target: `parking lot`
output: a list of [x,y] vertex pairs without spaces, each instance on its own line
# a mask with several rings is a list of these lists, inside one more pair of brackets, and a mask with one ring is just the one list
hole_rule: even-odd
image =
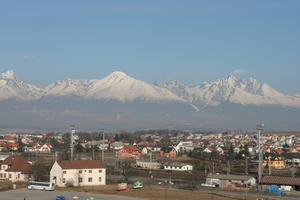
[[72,192],[52,191],[44,191],[34,190],[22,189],[18,189],[16,190],[12,190],[4,192],[0,192],[0,200],[25,200],[23,199],[30,200],[55,200],[57,195],[58,196],[64,196],[67,200],[71,200],[76,199],[75,196],[80,200],[132,200],[137,200],[136,198],[124,197],[110,195],[92,194],[86,193]]

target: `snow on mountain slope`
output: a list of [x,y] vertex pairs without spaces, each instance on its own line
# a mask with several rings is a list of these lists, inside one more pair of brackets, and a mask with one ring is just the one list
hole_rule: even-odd
[[28,84],[24,82],[17,77],[13,71],[9,70],[0,74],[0,100],[12,98],[15,98],[21,100],[28,100],[40,98],[41,96],[42,89],[30,84]]
[[122,101],[132,101],[137,99],[149,101],[147,100],[165,100],[184,101],[183,99],[172,93],[166,89],[155,86],[147,83],[143,81],[137,80],[129,76],[122,72],[114,72],[100,80],[93,81],[87,91],[87,97],[99,99],[116,99]]
[[33,85],[25,83],[16,76],[13,71],[7,71],[0,74],[0,100],[11,98],[15,98],[21,100],[28,100],[37,99],[46,96],[64,96],[75,95],[84,98],[109,100],[111,99],[118,100],[123,102],[128,101],[140,100],[149,101],[177,101],[190,104],[196,111],[198,105],[207,106],[213,106],[221,104],[225,102],[235,103],[245,105],[276,105],[300,107],[300,95],[286,95],[277,91],[267,84],[262,84],[253,78],[239,80],[235,77],[231,75],[226,78],[222,78],[211,82],[205,82],[198,86],[193,87],[182,84],[174,80],[163,82],[158,82],[154,85],[133,78],[122,72],[114,72],[99,80],[95,79],[91,80],[76,80],[67,78],[56,82],[44,88],[39,88]]
[[246,105],[252,104],[253,105],[272,105],[295,106],[300,106],[300,100],[299,95],[285,95],[277,91],[268,85],[259,83],[258,81],[253,78],[243,80],[239,80],[231,75],[226,78],[219,79],[215,81],[211,82],[205,82],[199,86],[194,87],[186,86],[175,81],[168,81],[164,83],[157,83],[157,85],[168,90],[192,103],[198,103],[207,106],[213,106],[218,105],[224,102],[228,102],[241,104]]
[[68,78],[63,79],[65,80],[61,80],[54,83],[50,85],[45,88],[45,95],[48,96],[66,96],[70,95],[85,96],[88,89],[93,80],[76,80]]

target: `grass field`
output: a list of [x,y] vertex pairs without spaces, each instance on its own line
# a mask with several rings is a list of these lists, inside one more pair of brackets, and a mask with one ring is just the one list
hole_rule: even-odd
[[[129,188],[128,190],[119,192],[120,191],[116,191],[116,185],[105,185],[107,186],[87,187],[83,187],[63,188],[59,188],[62,190],[73,191],[84,192],[104,194],[117,195],[132,197],[135,197],[139,199],[158,200],[215,200],[243,200],[247,199],[248,200],[257,200],[257,197],[248,197],[236,195],[229,195],[231,196],[204,192],[191,191],[187,191],[172,189],[168,189],[153,187],[145,187],[142,189],[136,189],[136,190]],[[266,200],[266,198],[263,199]]]

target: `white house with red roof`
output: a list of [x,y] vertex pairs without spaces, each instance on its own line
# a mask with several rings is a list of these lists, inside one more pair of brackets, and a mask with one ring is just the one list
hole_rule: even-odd
[[50,182],[60,187],[64,187],[73,185],[74,186],[91,186],[106,185],[106,170],[105,166],[101,164],[100,160],[63,160],[61,161],[56,161],[52,167],[50,174]]
[[5,180],[8,181],[15,182],[22,181],[26,182],[30,180],[31,178],[31,165],[28,161],[23,158],[19,156],[8,156],[4,161],[0,162],[0,180],[5,181]]
[[34,145],[31,147],[27,147],[23,150],[26,152],[32,152],[47,153],[51,153],[53,149],[53,146],[50,144],[46,143],[42,145],[38,144]]

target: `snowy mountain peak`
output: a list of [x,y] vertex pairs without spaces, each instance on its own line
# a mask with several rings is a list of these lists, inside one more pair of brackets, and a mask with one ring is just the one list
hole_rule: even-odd
[[247,105],[251,104],[254,105],[265,105],[267,104],[272,105],[295,106],[300,106],[300,100],[299,96],[295,95],[285,95],[272,88],[272,87],[266,84],[263,84],[253,78],[245,79],[237,79],[235,76],[231,75],[227,77],[219,79],[215,81],[207,82],[195,87],[186,86],[178,84],[177,82],[167,81],[166,82],[157,84],[159,86],[167,89],[178,96],[179,96],[190,102],[206,106],[213,106],[221,104],[226,102]]
[[238,80],[235,76],[231,75],[230,75],[226,78],[222,78],[214,82],[215,84],[219,84],[228,86],[230,87],[231,85],[231,87],[235,86],[235,85],[238,81]]
[[143,100],[146,101],[179,101],[193,105],[208,106],[213,106],[228,102],[231,103],[246,105],[267,105],[300,106],[300,95],[286,95],[279,92],[267,84],[263,84],[253,78],[245,79],[238,79],[233,75],[210,82],[205,82],[198,86],[187,86],[175,80],[170,80],[163,82],[156,82],[154,85],[131,77],[123,72],[117,71],[113,72],[102,79],[84,80],[79,80],[67,78],[56,82],[44,88],[39,88],[33,85],[24,82],[16,76],[12,69],[0,74],[0,99],[15,98],[25,100],[37,99],[46,96],[64,96],[75,95],[84,98],[127,101]]
[[0,99],[4,99],[13,98],[25,100],[36,99],[41,97],[42,89],[39,88],[35,86],[24,82],[18,78],[12,70],[9,70],[5,72],[0,74]]
[[14,71],[10,70],[7,70],[7,71],[0,74],[0,78],[3,79],[16,79],[17,78]]
[[116,71],[111,73],[105,78],[114,79],[120,79],[124,78],[129,77],[126,73],[120,71]]

